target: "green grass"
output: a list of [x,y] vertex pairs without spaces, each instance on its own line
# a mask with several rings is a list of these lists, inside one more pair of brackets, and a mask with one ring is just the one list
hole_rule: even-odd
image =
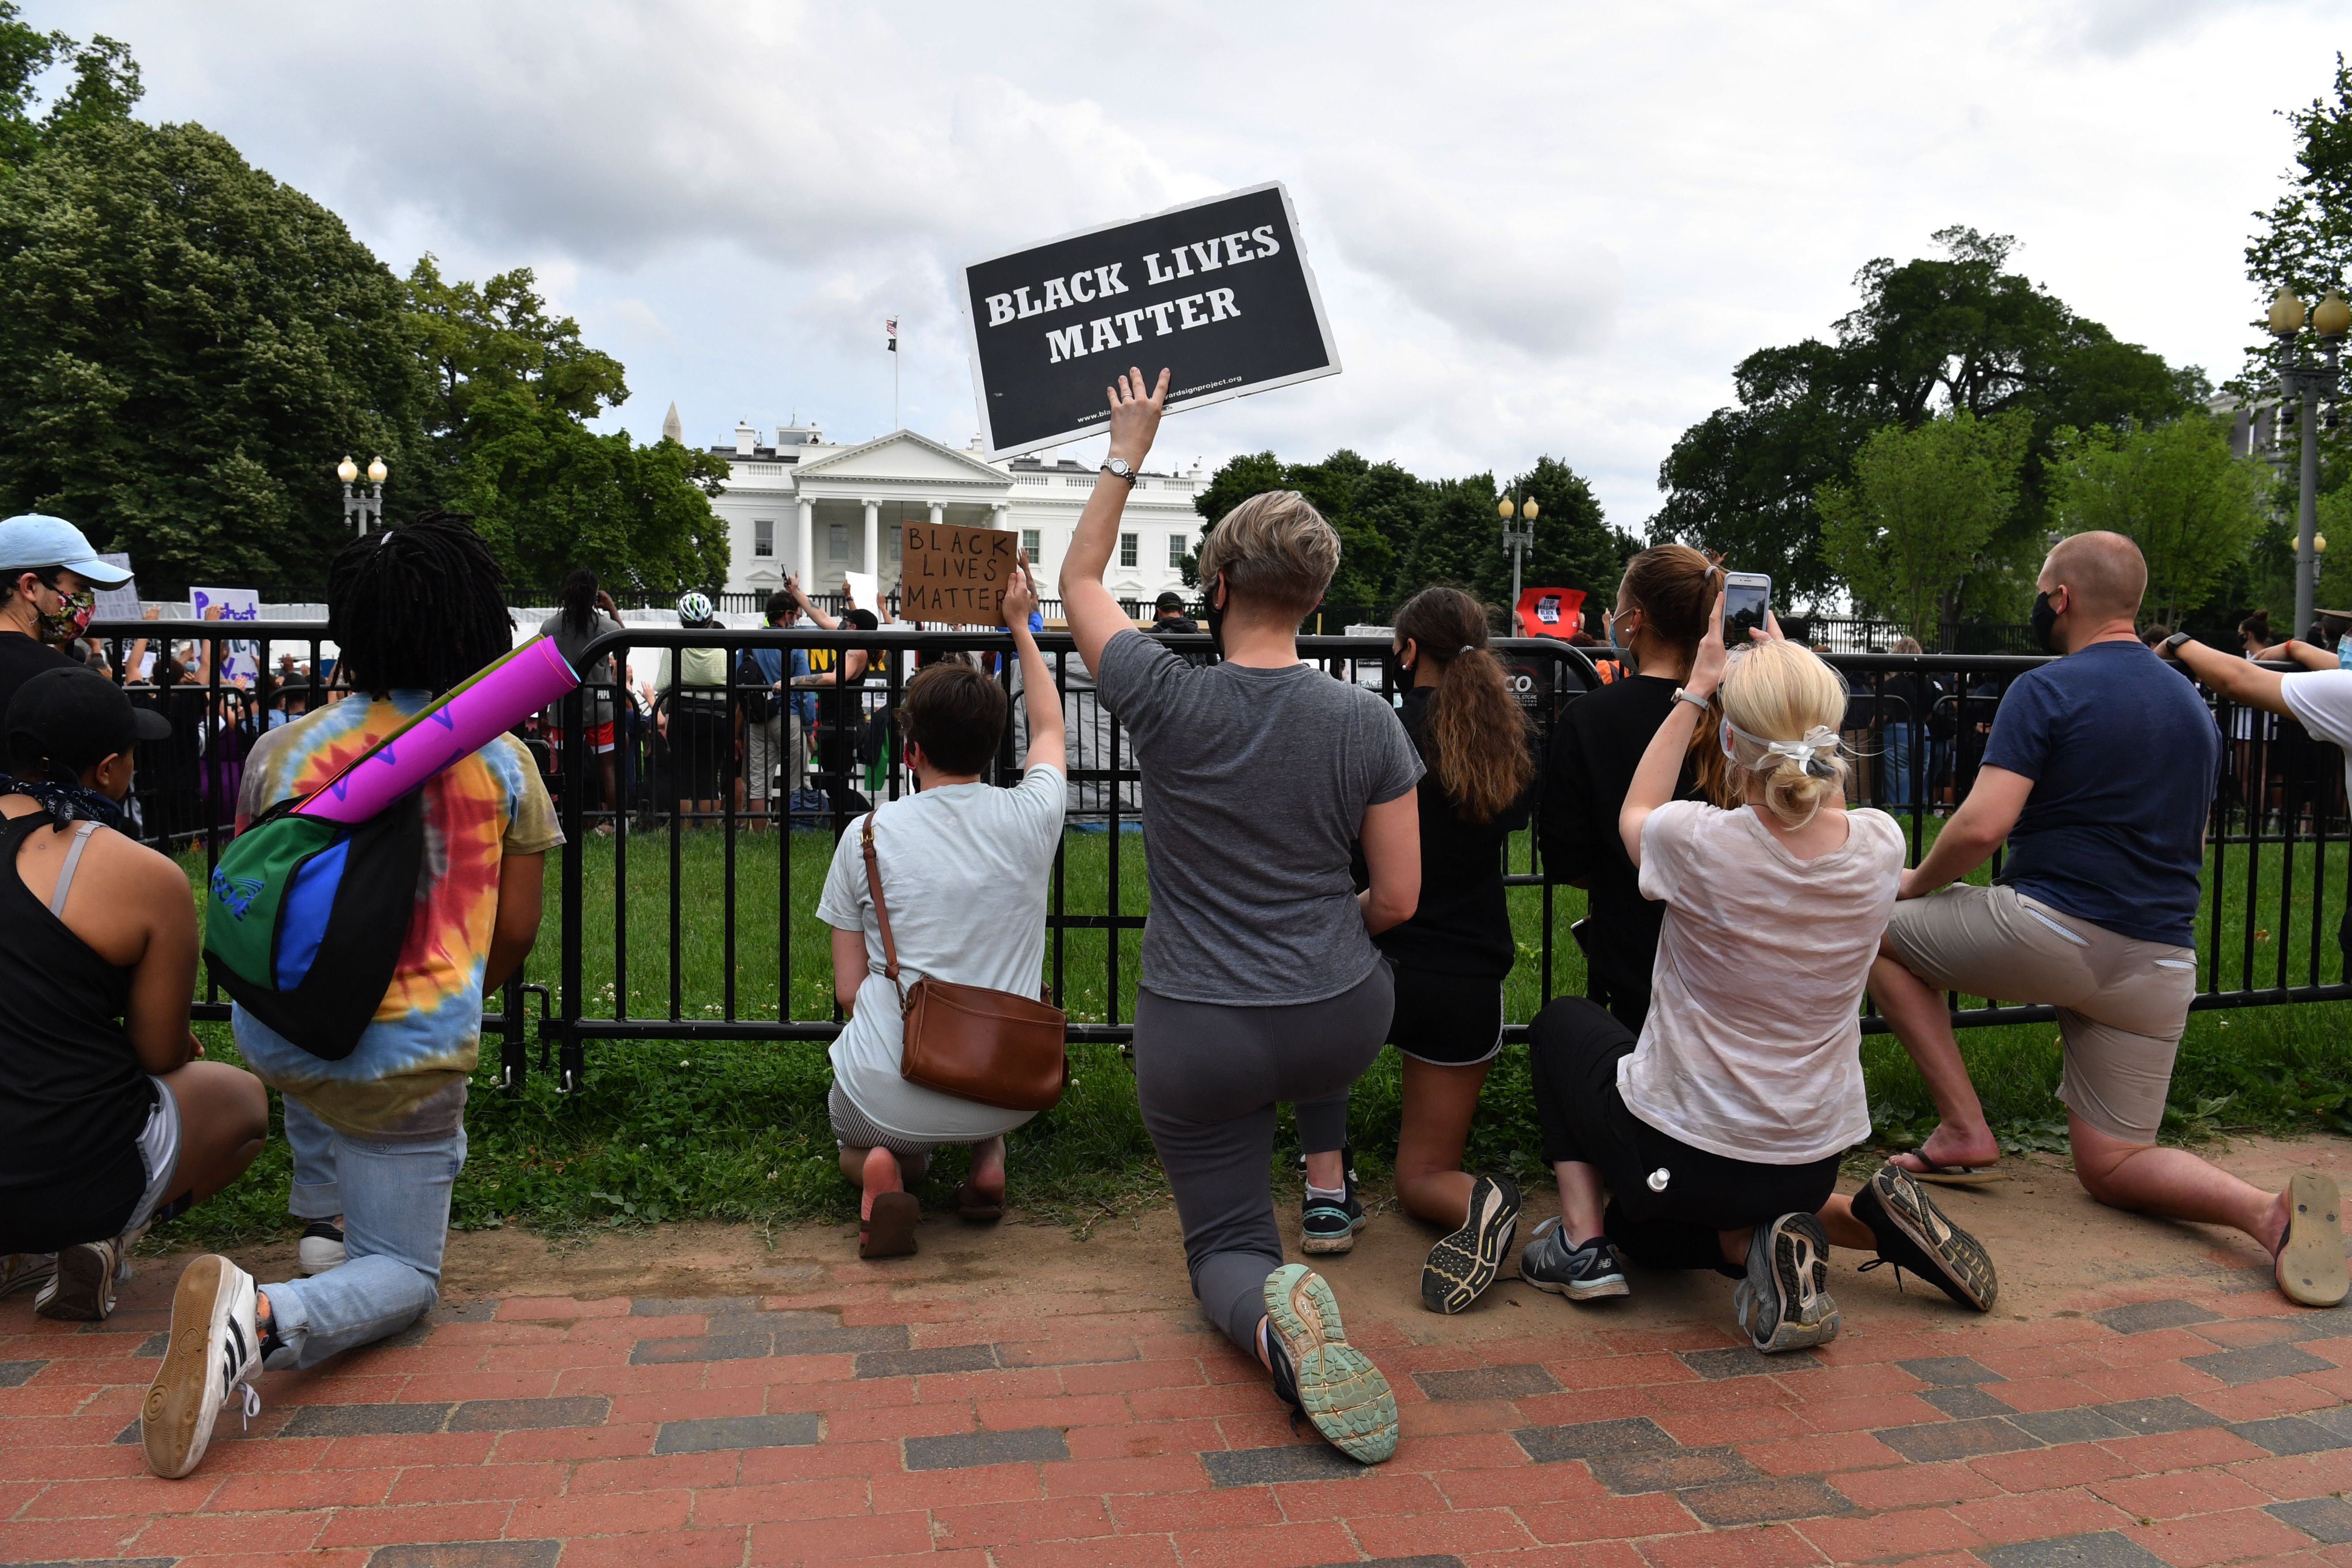
[[[496,1043],[487,1048],[467,1115],[469,1151],[452,1219],[462,1229],[514,1224],[564,1236],[687,1218],[779,1225],[852,1216],[854,1195],[839,1173],[824,1105],[830,1078],[822,1043],[668,1042],[590,1043],[584,1091],[567,1099],[540,1072],[513,1098],[496,1089]],[[2352,1131],[2352,1067],[2343,1047],[2352,1004],[2320,1004],[2193,1013],[2174,1078],[2166,1136],[2185,1141],[2238,1130]],[[1071,1092],[1012,1140],[1013,1199],[1033,1213],[1082,1228],[1164,1194],[1125,1064],[1115,1047],[1073,1047]],[[2011,1150],[2063,1147],[2054,1025],[1965,1030],[1961,1046],[1993,1125]],[[709,831],[683,834],[677,980],[680,1017],[722,1016],[727,969],[723,836]],[[627,1012],[640,1017],[670,1016],[668,835],[631,837],[626,855]],[[736,840],[736,1016],[777,1016],[779,838],[744,835]],[[288,1151],[276,1131],[260,1161],[228,1191],[158,1234],[158,1247],[224,1246],[287,1233]],[[795,834],[789,847],[791,1012],[801,1018],[831,1016],[829,932],[813,915],[832,849],[829,834]],[[1470,1146],[1471,1164],[1543,1178],[1525,1048],[1511,1047],[1490,1075]],[[2301,845],[2294,897],[2280,900],[2284,849],[2263,848],[2252,984],[2274,984],[2283,947],[2293,984],[2305,983],[2312,943],[2312,847]],[[1064,907],[1074,915],[1107,912],[1109,858],[1118,855],[1122,912],[1147,911],[1140,837],[1071,833],[1065,841]],[[1932,1100],[1898,1044],[1885,1035],[1864,1037],[1863,1055],[1877,1137],[1891,1147],[1912,1145],[1933,1125]],[[595,837],[585,847],[583,979],[591,1015],[614,1016],[617,879],[614,842]],[[1366,1176],[1384,1175],[1400,1117],[1400,1058],[1384,1050],[1351,1100],[1352,1132]],[[1539,1005],[1540,889],[1510,891],[1520,959],[1506,987],[1510,1018],[1523,1022]],[[1103,931],[1066,932],[1066,999],[1076,1021],[1105,1018]],[[2225,852],[2221,984],[2246,984],[2245,847]],[[1562,887],[1555,896],[1555,993],[1580,994],[1585,977],[1568,924],[1584,912],[1583,894]],[[2333,983],[2342,968],[2335,940],[2348,870],[2342,844],[2326,851],[2320,977]],[[551,985],[559,971],[561,910],[551,864],[549,912],[526,976]],[[1118,1018],[1131,1018],[1140,933],[1122,931]],[[961,1152],[947,1151],[927,1178],[926,1199],[943,1204],[964,1168]],[[237,1060],[226,1026],[199,1026],[215,1058]],[[1286,1116],[1281,1161],[1296,1152]]]

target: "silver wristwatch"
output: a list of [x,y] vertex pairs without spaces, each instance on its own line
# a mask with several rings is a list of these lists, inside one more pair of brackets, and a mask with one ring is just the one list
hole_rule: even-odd
[[1686,689],[1678,687],[1673,694],[1673,701],[1689,703],[1698,710],[1703,716],[1712,712],[1710,699],[1691,692]]
[[1136,470],[1123,458],[1111,457],[1101,467],[1101,470],[1125,481],[1132,488],[1138,478]]

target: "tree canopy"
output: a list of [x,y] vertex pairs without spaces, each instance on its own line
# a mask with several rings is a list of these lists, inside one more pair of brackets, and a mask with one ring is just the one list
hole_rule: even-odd
[[2200,412],[2164,425],[2128,430],[2061,431],[2050,463],[2053,517],[2063,533],[2104,530],[2124,534],[2138,543],[2149,571],[2144,609],[2151,619],[2178,627],[2187,615],[2203,607],[2230,566],[2242,560],[2264,519],[2263,496],[2271,479],[2261,460],[2233,458],[2224,428]]
[[1857,605],[1891,618],[1930,648],[1945,646],[1971,578],[2001,566],[1996,542],[2018,506],[2021,472],[2030,429],[2030,416],[2015,409],[1980,420],[1960,406],[1915,426],[1891,423],[1868,437],[1853,458],[1852,481],[1822,486],[1815,502],[1824,520],[1823,552],[1853,590]]

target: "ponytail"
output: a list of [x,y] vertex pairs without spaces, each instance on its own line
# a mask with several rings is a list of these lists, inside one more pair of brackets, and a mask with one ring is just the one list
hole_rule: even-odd
[[1486,607],[1459,589],[1438,586],[1424,589],[1398,612],[1395,635],[1416,645],[1421,658],[1435,661],[1441,676],[1432,693],[1424,754],[1443,790],[1467,821],[1484,824],[1512,806],[1526,792],[1534,774],[1526,716],[1513,699],[1503,668],[1490,649]]

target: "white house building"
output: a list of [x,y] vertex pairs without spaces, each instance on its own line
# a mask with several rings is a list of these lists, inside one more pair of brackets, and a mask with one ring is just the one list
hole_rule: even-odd
[[[1071,461],[1021,458],[991,463],[973,447],[961,450],[905,429],[855,446],[827,442],[814,425],[777,426],[772,445],[760,441],[761,431],[745,422],[736,426],[734,445],[711,448],[730,461],[731,474],[712,509],[727,522],[731,548],[728,591],[763,593],[781,587],[788,572],[798,572],[808,592],[838,590],[847,572],[878,572],[885,595],[898,582],[898,523],[920,521],[1016,530],[1036,571],[1042,595],[1057,597],[1061,563],[1098,469]],[[1202,522],[1192,501],[1207,480],[1197,465],[1189,474],[1144,473],[1129,499],[1105,582],[1116,596],[1149,602],[1163,590],[1182,590],[1180,562],[1198,548]]]

